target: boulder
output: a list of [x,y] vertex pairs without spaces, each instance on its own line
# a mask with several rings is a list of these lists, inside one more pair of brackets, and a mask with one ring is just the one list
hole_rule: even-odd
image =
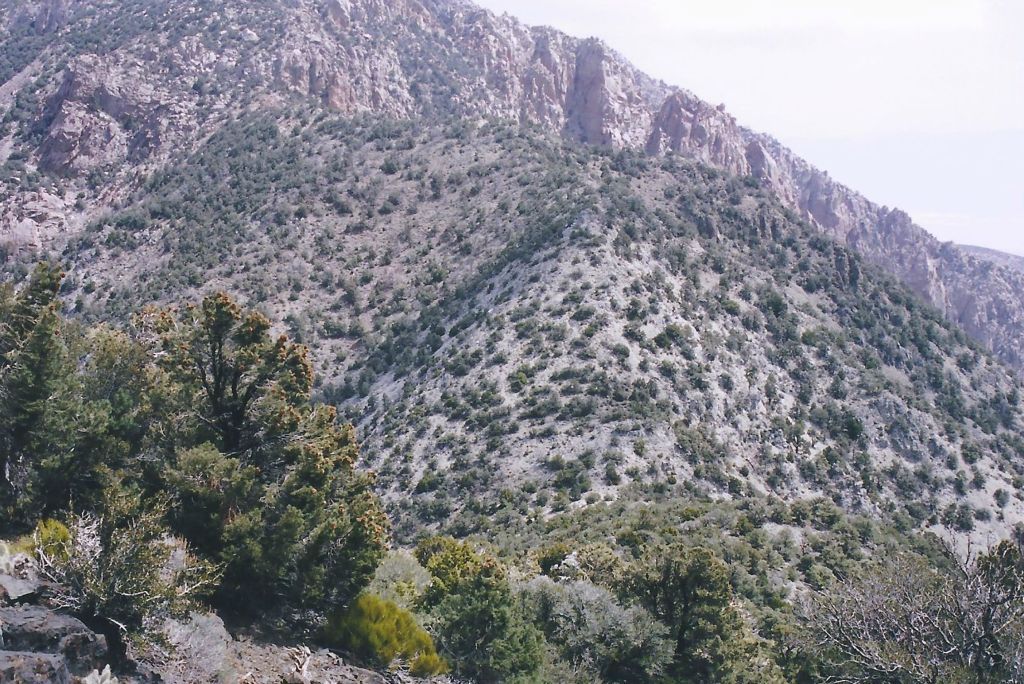
[[0,574],[0,601],[5,601],[11,603],[19,603],[33,601],[38,595],[38,585],[23,579],[9,575]]
[[0,609],[0,626],[3,636],[3,648],[15,651],[29,651],[41,654],[60,655],[70,661],[74,672],[87,672],[104,664],[108,649],[105,637],[97,634],[75,618],[49,610],[40,606],[14,606]]
[[0,651],[0,682],[16,684],[70,684],[72,680],[65,658],[60,655],[10,651]]
[[164,634],[172,648],[173,658],[161,668],[161,674],[168,684],[216,681],[233,681],[238,679],[231,660],[230,645],[232,640],[221,619],[213,614],[192,613],[188,621],[170,620],[164,625]]

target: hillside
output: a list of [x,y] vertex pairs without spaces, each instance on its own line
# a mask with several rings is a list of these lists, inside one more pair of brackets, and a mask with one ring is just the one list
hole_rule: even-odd
[[291,335],[315,349],[322,398],[341,406],[360,428],[366,456],[397,506],[414,511],[406,531],[463,510],[470,530],[501,488],[511,488],[521,506],[555,510],[609,496],[629,483],[684,483],[694,494],[829,496],[848,510],[896,513],[913,525],[941,524],[989,535],[1020,519],[1019,387],[1010,374],[896,282],[793,215],[754,180],[731,177],[676,155],[653,161],[638,153],[600,153],[512,124],[428,126],[368,119],[353,121],[309,109],[263,113],[225,126],[198,152],[156,175],[127,201],[128,208],[94,223],[62,254],[77,269],[64,287],[81,315],[122,318],[146,303],[214,287],[239,292],[283,321]]
[[583,143],[645,150],[652,155],[673,151],[739,175],[752,175],[803,218],[892,273],[1009,366],[1021,368],[1024,339],[1024,275],[991,267],[961,248],[936,241],[901,211],[878,206],[835,182],[769,137],[744,129],[720,107],[713,107],[688,92],[651,80],[599,41],[574,39],[549,29],[528,27],[460,1],[305,0],[287,4],[266,1],[215,5],[174,0],[120,2],[43,0],[30,3],[0,2],[1,108],[8,110],[0,156],[9,179],[0,224],[0,240],[9,245],[60,245],[100,211],[121,201],[144,177],[182,149],[195,149],[205,137],[243,110],[302,99],[343,115],[371,112],[393,118],[483,117],[535,124]]
[[[542,508],[607,494],[633,480],[691,482],[698,491],[775,493],[789,498],[827,492],[850,510],[897,508],[921,523],[1003,529],[994,493],[1018,491],[1017,386],[1003,371],[873,266],[879,252],[900,263],[929,262],[902,258],[890,240],[906,226],[900,213],[878,213],[879,221],[850,229],[852,218],[875,209],[774,145],[740,129],[721,111],[643,77],[596,41],[576,41],[457,3],[187,5],[169,0],[143,12],[144,4],[53,3],[7,8],[8,91],[16,97],[7,119],[7,229],[51,246],[74,268],[64,289],[82,315],[123,318],[142,305],[216,287],[247,294],[317,351],[325,398],[341,404],[361,428],[370,458],[393,493],[419,493],[403,502],[440,521],[466,499],[511,483],[526,484]],[[844,220],[820,193],[843,193]],[[875,245],[861,261],[839,244]],[[986,267],[990,277],[1012,285],[1008,271]],[[1007,506],[1011,522],[1020,516],[1016,497]],[[819,190],[809,194],[794,184],[799,177]],[[919,230],[909,250],[932,240]]]

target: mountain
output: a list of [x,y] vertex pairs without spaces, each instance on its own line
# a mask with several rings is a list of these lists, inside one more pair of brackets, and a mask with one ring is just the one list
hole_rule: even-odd
[[1024,421],[1015,329],[1023,275],[1000,257],[937,242],[901,212],[878,207],[691,94],[645,77],[604,44],[527,26],[456,0],[0,0],[0,461],[0,606],[38,626],[71,612],[109,651],[81,661],[31,632],[0,655],[5,672],[113,669],[120,681],[213,679],[398,681],[439,674],[437,681],[634,682],[1023,681]]
[[[721,107],[712,107],[689,92],[651,80],[597,40],[576,40],[550,29],[529,27],[462,2],[345,0],[233,3],[45,0],[0,3],[4,63],[0,71],[0,106],[8,111],[0,159],[9,163],[0,238],[10,246],[58,244],[181,149],[193,149],[221,123],[246,108],[302,98],[344,115],[369,112],[393,118],[452,116],[494,118],[534,124],[587,144],[644,150],[652,155],[675,152],[736,174],[754,176],[800,216],[891,272],[1011,367],[1024,367],[1024,275],[999,269],[965,249],[936,241],[901,211],[878,206],[832,180],[769,137],[744,129]],[[62,178],[60,193],[21,177],[19,168]]]
[[82,318],[124,320],[145,303],[174,301],[217,287],[241,293],[315,350],[322,398],[340,405],[356,423],[404,535],[443,520],[464,531],[480,530],[501,502],[519,511],[554,511],[617,496],[629,487],[681,487],[706,496],[830,497],[847,510],[889,514],[906,526],[938,525],[996,535],[1024,517],[1020,388],[1007,366],[1020,369],[1022,275],[935,240],[899,211],[876,206],[798,158],[771,138],[741,128],[724,110],[643,75],[598,40],[579,40],[450,0],[200,1],[6,0],[0,2],[3,195],[0,223],[6,269],[16,275],[40,253],[58,255],[70,268],[65,297]]

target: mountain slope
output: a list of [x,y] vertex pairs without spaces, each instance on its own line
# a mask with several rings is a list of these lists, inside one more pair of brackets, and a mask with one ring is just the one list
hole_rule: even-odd
[[[649,80],[599,43],[529,28],[458,2],[340,2],[116,3],[47,1],[4,5],[5,117],[3,226],[9,271],[47,250],[72,266],[64,291],[80,316],[123,319],[146,303],[175,300],[216,287],[245,294],[316,351],[322,397],[340,405],[356,421],[405,533],[455,514],[461,530],[476,529],[501,502],[522,514],[584,505],[628,486],[679,487],[715,496],[831,497],[846,509],[887,513],[907,526],[944,524],[964,532],[1000,533],[1024,516],[1019,384],[1007,371],[911,293],[926,294],[954,319],[996,320],[1000,358],[1013,362],[1016,276],[937,243],[900,212],[880,209],[693,96]],[[881,271],[880,262],[908,282],[908,290]]]
[[392,117],[488,117],[536,124],[588,144],[644,149],[652,155],[672,150],[739,175],[752,175],[804,218],[891,272],[1010,366],[1024,366],[1024,275],[993,267],[957,246],[937,242],[902,212],[878,206],[837,183],[770,138],[742,128],[724,110],[644,76],[598,41],[573,39],[550,29],[532,28],[457,1],[304,0],[292,3],[258,2],[212,5],[174,0],[155,3],[47,0],[28,3],[0,2],[1,107],[8,108],[7,138],[0,148],[8,179],[0,224],[0,241],[13,246],[59,244],[97,211],[116,202],[146,174],[161,165],[178,149],[191,149],[236,112],[300,97],[345,114],[372,112]]
[[502,500],[521,510],[553,510],[615,496],[623,486],[675,487],[715,496],[829,497],[848,510],[891,514],[911,525],[944,524],[964,532],[997,533],[1023,518],[1019,386],[1011,374],[891,278],[795,216],[759,185],[673,155],[654,161],[639,153],[594,151],[515,125],[429,125],[341,118],[311,109],[284,109],[243,118],[209,139],[203,150],[172,165],[131,197],[127,208],[92,224],[63,254],[76,268],[67,286],[79,313],[124,317],[141,305],[215,287],[242,292],[284,321],[291,334],[316,349],[321,397],[340,405],[359,425],[366,455],[392,500],[403,534],[458,514],[456,525],[473,531]]

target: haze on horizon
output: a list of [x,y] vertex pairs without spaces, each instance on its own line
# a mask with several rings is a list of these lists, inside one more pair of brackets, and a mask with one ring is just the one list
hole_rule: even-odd
[[528,23],[549,25],[577,36],[598,36],[651,76],[682,87],[715,104],[721,102],[745,126],[770,134],[840,181],[881,204],[903,208],[940,239],[988,247],[1024,255],[1024,40],[1024,2],[1011,0],[779,0],[770,4],[757,0],[639,0],[626,4],[620,0],[475,0],[493,11],[509,13]]

